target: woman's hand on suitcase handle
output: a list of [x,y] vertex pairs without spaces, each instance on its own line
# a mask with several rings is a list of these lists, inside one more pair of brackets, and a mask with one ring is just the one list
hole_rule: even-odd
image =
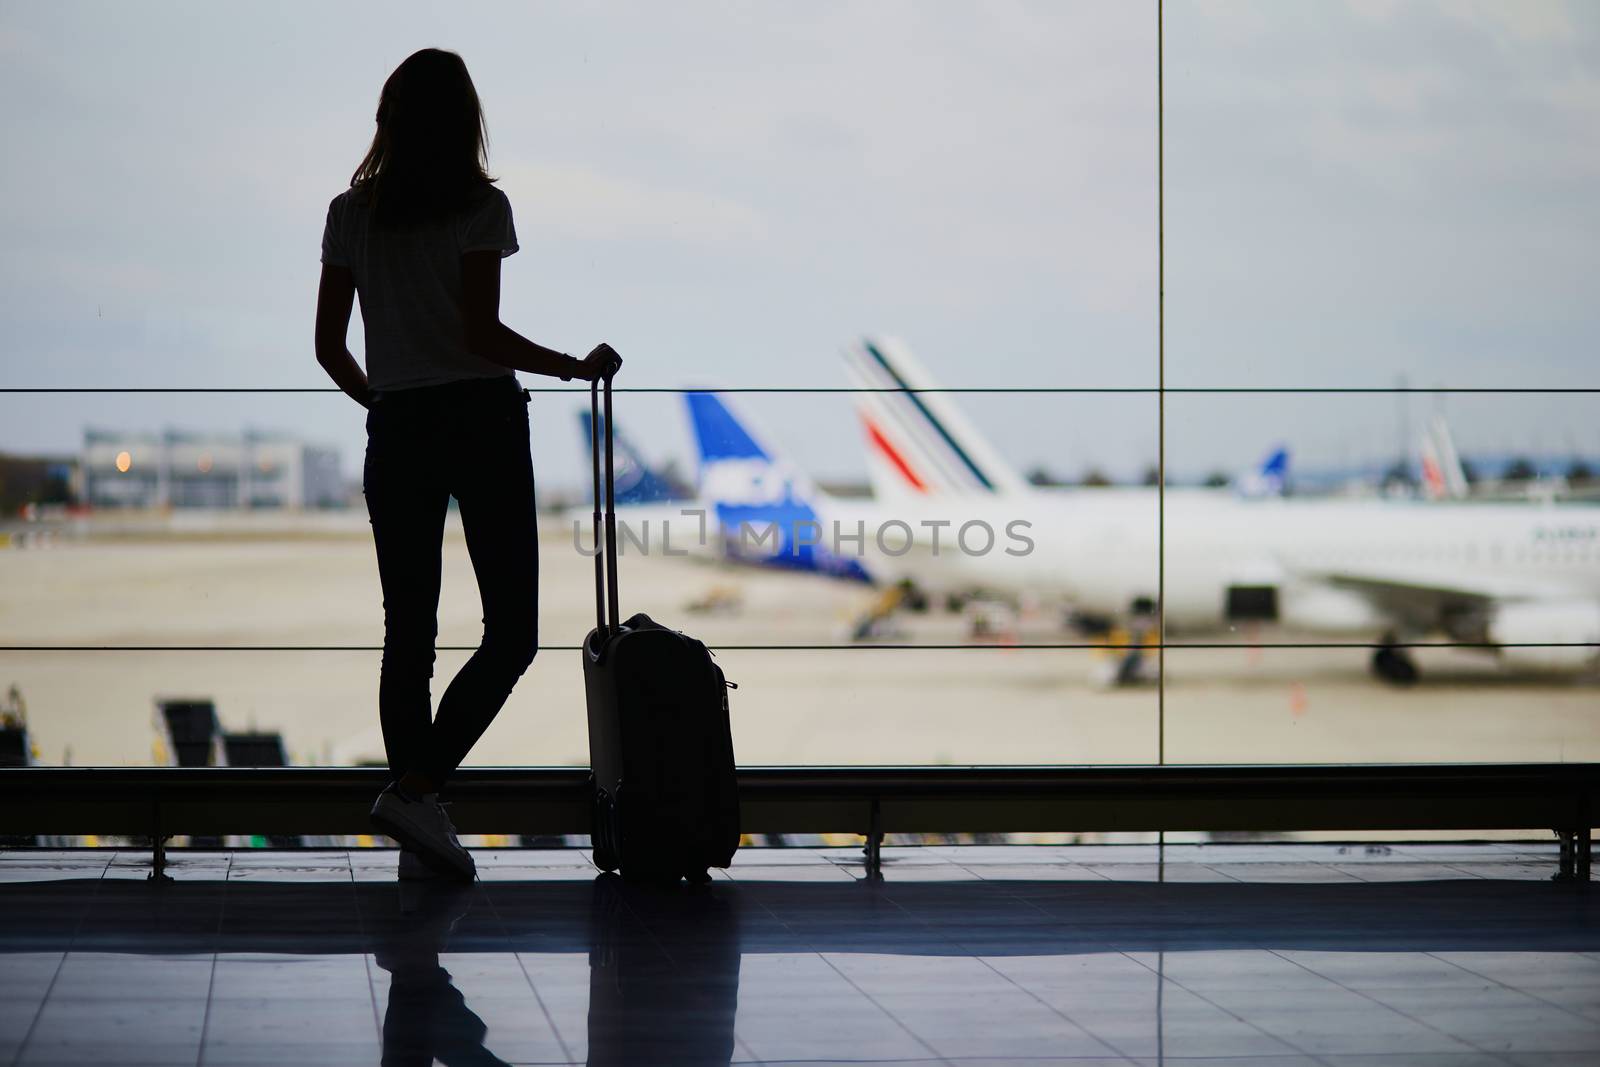
[[607,378],[613,377],[622,364],[622,357],[608,344],[602,343],[593,349],[581,363],[584,369],[580,376],[589,381],[594,381],[602,377]]

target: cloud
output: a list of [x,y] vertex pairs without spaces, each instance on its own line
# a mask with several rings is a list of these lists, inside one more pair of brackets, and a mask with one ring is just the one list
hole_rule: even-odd
[[[473,68],[494,135],[491,165],[514,202],[525,249],[507,277],[511,321],[549,343],[633,342],[635,381],[839,385],[831,353],[857,330],[897,330],[952,384],[1144,384],[1154,375],[1154,7],[1001,0],[747,6],[686,1],[678,5],[478,4],[469,17],[407,2],[330,6],[312,32],[302,13],[280,6],[6,5],[0,28],[0,133],[19,166],[0,168],[0,332],[4,379],[322,383],[306,352],[322,212],[365,148],[379,84],[400,58],[424,43],[459,48]],[[1180,2],[1166,9],[1168,380],[1390,383],[1402,369],[1417,383],[1495,384],[1520,376],[1573,384],[1588,375],[1600,322],[1583,286],[1594,276],[1600,158],[1600,4],[1464,0]],[[993,433],[1018,461],[1081,452],[1137,455],[1154,432],[1153,410],[995,399]],[[1254,458],[1261,432],[1244,419],[1199,419],[1191,441],[1196,464]],[[843,471],[859,460],[853,438],[805,431],[825,401],[805,399],[788,422],[803,462]],[[7,440],[72,438],[76,408],[9,417]],[[1361,441],[1340,417],[1307,406],[1304,435]],[[1508,438],[1540,425],[1530,406],[1500,408]],[[190,421],[196,401],[174,397],[163,420]],[[551,448],[573,448],[566,420],[550,419]],[[1009,418],[1026,403],[1073,418]],[[682,431],[663,401],[657,429]]]
[[1573,5],[1567,0],[1517,0],[1511,3],[1500,0],[1444,0],[1436,5],[1441,14],[1468,22],[1493,33],[1509,33],[1522,42],[1557,42],[1570,40],[1576,28]]
[[585,241],[660,240],[707,246],[761,241],[768,235],[769,227],[761,212],[747,204],[703,189],[673,188],[603,172],[582,164],[513,164],[496,167],[503,188],[511,198],[521,232],[551,234]]
[[36,52],[41,45],[38,36],[15,26],[0,25],[0,56],[20,56]]

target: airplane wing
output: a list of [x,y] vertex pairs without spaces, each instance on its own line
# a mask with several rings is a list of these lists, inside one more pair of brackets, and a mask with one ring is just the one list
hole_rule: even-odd
[[1391,602],[1397,605],[1418,604],[1468,606],[1485,606],[1496,599],[1496,594],[1486,590],[1469,589],[1453,585],[1371,575],[1333,573],[1320,576],[1331,584],[1363,593],[1377,600]]
[[1497,602],[1503,599],[1502,591],[1463,584],[1442,577],[1435,581],[1413,575],[1387,575],[1380,573],[1327,572],[1318,574],[1301,574],[1302,577],[1355,593],[1370,601],[1379,611],[1405,626],[1422,630],[1440,628],[1459,634],[1479,629]]
[[1600,664],[1600,604],[1560,589],[1530,590],[1525,587],[1500,591],[1478,588],[1463,588],[1451,581],[1427,582],[1366,575],[1327,575],[1324,580],[1359,594],[1396,621],[1421,631],[1438,627],[1455,640],[1493,643],[1506,663],[1542,670],[1575,670]]

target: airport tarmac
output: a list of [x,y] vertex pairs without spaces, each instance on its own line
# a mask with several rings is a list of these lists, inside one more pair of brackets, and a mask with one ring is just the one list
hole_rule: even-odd
[[[339,764],[382,759],[376,702],[381,609],[373,551],[363,523],[321,528],[312,536],[61,538],[50,549],[0,551],[0,645],[274,647],[280,651],[0,651],[0,687],[18,684],[26,700],[39,763],[112,766],[164,762],[152,711],[157,697],[212,697],[226,730],[281,730],[294,763]],[[1108,654],[1084,649],[1003,649],[975,646],[904,651],[863,646],[837,650],[721,650],[718,662],[740,687],[731,700],[737,755],[746,764],[957,764],[1154,762],[1158,751],[1158,695],[1154,686],[1109,691],[1092,682]],[[1170,762],[1340,762],[1600,759],[1600,691],[1593,681],[1506,675],[1483,655],[1445,648],[1418,654],[1424,681],[1412,689],[1393,689],[1368,675],[1366,650],[1260,650],[1234,634],[1235,648],[1167,651],[1165,759]],[[875,597],[865,586],[697,560],[631,556],[623,558],[622,611],[645,611],[714,645],[829,645],[847,643],[851,623]],[[577,646],[593,623],[593,573],[568,529],[555,527],[542,538],[541,632],[543,651],[469,761],[478,764],[585,764],[587,747]],[[471,647],[481,632],[476,587],[458,531],[446,539],[439,642]],[[943,613],[901,616],[895,642],[967,646],[963,618]],[[1008,640],[1074,642],[1052,614],[1023,618]],[[436,696],[468,652],[444,651],[436,665]],[[1305,636],[1263,630],[1255,641],[1303,640]],[[320,645],[355,646],[346,652],[305,650]],[[719,610],[696,612],[690,606],[708,600]]]

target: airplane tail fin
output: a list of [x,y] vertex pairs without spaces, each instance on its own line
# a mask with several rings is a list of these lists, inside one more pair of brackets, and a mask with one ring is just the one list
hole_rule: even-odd
[[832,552],[826,514],[828,499],[805,474],[784,460],[715,392],[686,392],[685,401],[699,456],[700,496],[716,517],[725,551],[731,556],[751,562],[860,580],[869,580],[858,558]]
[[1287,445],[1278,445],[1270,451],[1256,470],[1250,472],[1239,481],[1239,494],[1247,497],[1259,497],[1282,496],[1287,492],[1290,456]]
[[775,462],[772,450],[757,440],[755,435],[720,395],[714,392],[686,392],[684,396],[699,455],[702,471],[709,465],[732,461],[757,462],[770,465]]
[[1463,499],[1469,495],[1469,489],[1464,470],[1445,419],[1442,415],[1436,413],[1423,434],[1420,446],[1420,452],[1423,492],[1430,500]]
[[[647,463],[640,452],[622,432],[619,424],[613,436],[615,464],[615,499],[618,506],[666,501],[681,498],[684,494],[676,490],[670,478]],[[595,429],[590,410],[580,410],[578,415],[586,456],[592,447]]]
[[938,388],[933,379],[902,344],[891,339],[867,338],[846,350],[844,357],[851,382],[857,388],[876,391],[856,393],[855,405],[866,439],[869,468],[875,493],[881,500],[918,494],[1002,494],[1027,492],[1028,485],[973,426],[947,394],[921,391]]

